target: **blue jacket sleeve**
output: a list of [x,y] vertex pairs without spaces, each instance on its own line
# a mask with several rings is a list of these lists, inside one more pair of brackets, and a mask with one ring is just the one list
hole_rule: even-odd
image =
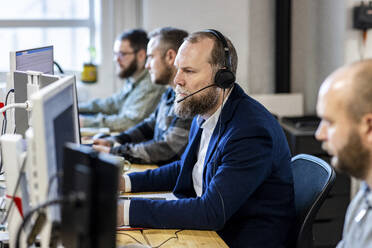
[[180,168],[180,161],[177,161],[153,170],[148,170],[144,172],[139,172],[127,174],[130,178],[131,182],[131,192],[137,192],[160,191],[172,191],[176,183],[179,174]]
[[[221,138],[220,147],[217,151],[216,155],[206,164],[207,168],[205,173],[210,176],[204,177],[204,189],[202,197],[180,199],[173,201],[157,201],[145,199],[136,199],[132,200],[130,208],[130,225],[137,226],[164,228],[204,229],[215,230],[220,230],[231,216],[235,214],[247,201],[267,177],[270,173],[272,168],[272,141],[270,136],[263,130],[256,131],[261,135],[257,136],[241,136],[242,129],[229,132]],[[215,174],[211,173],[215,170]]]

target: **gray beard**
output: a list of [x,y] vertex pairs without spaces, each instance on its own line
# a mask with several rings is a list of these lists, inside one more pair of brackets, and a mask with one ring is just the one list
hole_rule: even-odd
[[212,109],[215,108],[218,102],[218,92],[216,88],[217,87],[210,87],[203,95],[199,95],[199,97],[196,93],[195,95],[190,97],[179,103],[175,102],[175,112],[178,117],[186,119],[187,118],[192,118],[197,115],[202,115],[206,113]]

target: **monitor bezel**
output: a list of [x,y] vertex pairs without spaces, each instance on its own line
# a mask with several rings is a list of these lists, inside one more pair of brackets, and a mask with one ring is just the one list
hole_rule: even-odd
[[[38,203],[44,202],[47,198],[47,194],[49,178],[57,171],[50,171],[50,165],[48,165],[48,157],[51,147],[47,147],[47,135],[45,129],[45,109],[44,107],[46,102],[64,90],[68,87],[72,87],[74,96],[73,97],[73,103],[74,123],[76,132],[74,136],[76,143],[80,143],[79,123],[77,102],[76,81],[75,76],[66,76],[34,93],[31,97],[32,108],[31,117],[31,122],[33,133],[33,149],[35,161],[32,162],[32,174],[36,173],[38,186],[32,185],[31,196],[33,202]],[[66,109],[63,109],[62,113]],[[55,163],[54,170],[56,165]]]

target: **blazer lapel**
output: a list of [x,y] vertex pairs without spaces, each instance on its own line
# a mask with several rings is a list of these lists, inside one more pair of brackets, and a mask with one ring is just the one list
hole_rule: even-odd
[[[208,164],[214,155],[217,151],[217,146],[218,146],[217,142],[220,143],[223,138],[225,131],[229,121],[232,117],[235,110],[239,103],[242,98],[241,97],[244,93],[240,86],[238,84],[234,84],[234,87],[220,114],[221,114],[220,120],[217,123],[215,128],[208,146],[205,162],[204,163],[203,178],[205,178],[206,165]],[[221,121],[221,126],[219,125]]]

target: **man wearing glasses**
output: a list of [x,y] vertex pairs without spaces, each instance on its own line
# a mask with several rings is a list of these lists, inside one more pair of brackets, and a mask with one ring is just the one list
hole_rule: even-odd
[[135,29],[123,33],[115,43],[114,48],[114,54],[118,67],[118,77],[125,80],[124,85],[121,91],[105,99],[95,99],[85,103],[79,104],[79,110],[81,114],[89,114],[80,116],[80,121],[81,127],[108,127],[112,131],[124,131],[140,122],[154,110],[158,103],[163,92],[165,91],[165,87],[157,85],[151,83],[149,72],[145,69],[146,57],[146,48],[149,40],[145,31],[139,29]]

